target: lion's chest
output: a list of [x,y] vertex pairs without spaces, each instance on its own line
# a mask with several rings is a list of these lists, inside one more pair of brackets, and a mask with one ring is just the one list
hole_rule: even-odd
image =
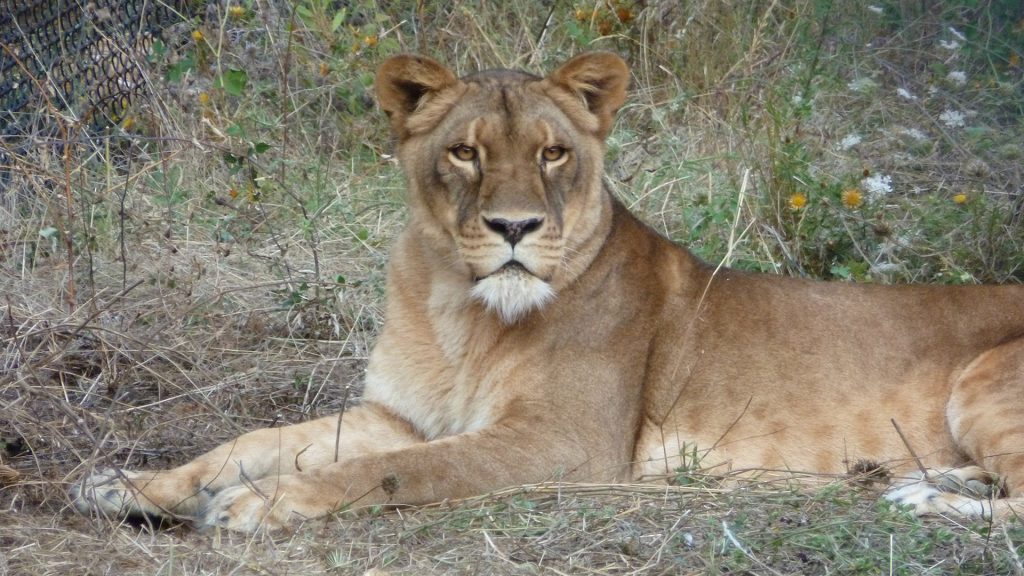
[[428,439],[476,431],[492,425],[499,417],[510,399],[510,391],[506,383],[516,363],[512,356],[495,346],[497,334],[470,309],[463,305],[433,301],[429,303],[429,315],[393,318],[387,326],[371,356],[364,398],[384,405],[408,420]]
[[492,424],[495,404],[486,394],[477,394],[477,388],[468,379],[446,371],[426,371],[441,376],[445,379],[432,379],[423,371],[384,370],[368,373],[366,399],[383,404],[408,421],[428,440],[481,430]]

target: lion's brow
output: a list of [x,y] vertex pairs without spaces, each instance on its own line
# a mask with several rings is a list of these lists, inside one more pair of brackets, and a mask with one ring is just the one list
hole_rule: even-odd
[[531,81],[539,81],[543,78],[520,70],[504,69],[491,69],[473,73],[463,77],[462,81],[485,85],[496,86],[505,86],[516,85]]

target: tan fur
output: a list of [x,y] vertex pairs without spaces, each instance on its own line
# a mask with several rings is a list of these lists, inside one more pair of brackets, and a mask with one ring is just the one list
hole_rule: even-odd
[[[996,515],[1010,514],[1024,490],[1024,287],[859,286],[714,270],[639,222],[602,185],[604,139],[625,96],[629,72],[618,56],[596,52],[574,58],[546,78],[500,70],[461,79],[427,57],[399,56],[383,63],[375,84],[381,106],[390,117],[408,184],[411,221],[394,246],[390,261],[386,324],[371,357],[362,406],[336,416],[285,428],[255,431],[173,470],[154,473],[100,472],[72,489],[78,507],[113,513],[173,514],[198,518],[200,523],[245,530],[281,526],[291,518],[318,517],[345,506],[419,504],[479,494],[511,485],[549,480],[629,481],[672,473],[695,448],[703,466],[723,472],[750,469],[843,474],[857,458],[884,462],[900,473],[917,469],[908,444],[928,468],[946,469],[974,462],[998,474],[1010,496],[994,505]],[[906,488],[891,495],[924,511],[991,515],[994,506]],[[956,478],[978,476],[968,468]]]

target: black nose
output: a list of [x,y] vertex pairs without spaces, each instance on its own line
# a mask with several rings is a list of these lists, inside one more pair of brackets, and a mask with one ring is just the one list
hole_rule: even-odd
[[515,221],[511,221],[500,218],[493,219],[484,219],[485,224],[493,231],[501,234],[508,243],[513,247],[527,234],[540,228],[543,222],[543,218],[533,218]]

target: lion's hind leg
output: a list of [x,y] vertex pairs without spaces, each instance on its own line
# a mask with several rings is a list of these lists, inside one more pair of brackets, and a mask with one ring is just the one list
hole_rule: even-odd
[[996,475],[1003,489],[1005,498],[993,501],[993,515],[997,518],[1013,515],[1015,511],[1024,509],[1024,413],[1024,337],[1020,337],[985,351],[969,365],[954,383],[947,406],[947,418],[951,434],[959,449],[976,464]]
[[946,414],[950,433],[957,449],[977,465],[961,468],[941,474],[928,474],[929,478],[898,485],[886,495],[888,499],[912,505],[919,514],[939,513],[998,520],[1021,515],[1024,511],[1024,336],[987,350],[976,358],[953,382]]

